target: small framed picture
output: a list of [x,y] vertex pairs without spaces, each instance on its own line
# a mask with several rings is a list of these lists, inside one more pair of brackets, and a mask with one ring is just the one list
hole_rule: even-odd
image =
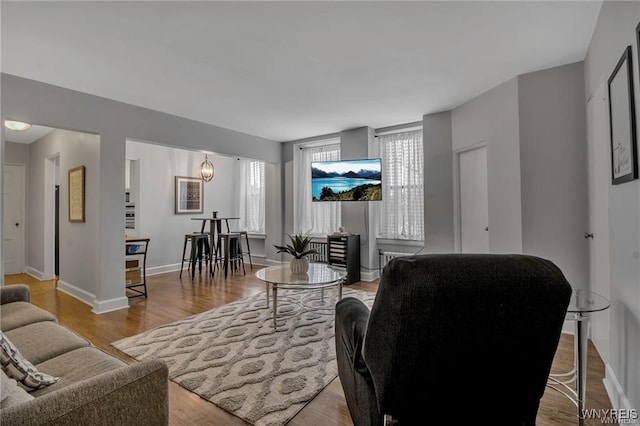
[[175,214],[188,214],[203,213],[204,199],[203,186],[203,182],[200,178],[176,176],[175,179]]
[[638,169],[636,135],[636,124],[633,83],[632,62],[631,54],[632,48],[628,45],[608,80],[611,155],[612,175],[612,184],[615,185],[630,181],[638,178]]
[[85,166],[79,166],[68,170],[68,221],[72,223],[85,223]]

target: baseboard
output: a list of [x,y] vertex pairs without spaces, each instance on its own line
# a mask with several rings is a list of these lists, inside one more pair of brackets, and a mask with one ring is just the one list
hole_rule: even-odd
[[62,280],[58,280],[57,285],[58,290],[73,297],[90,306],[94,306],[95,295],[77,287]]
[[371,282],[373,281],[379,277],[378,272],[379,271],[372,271],[368,270],[366,271],[361,271],[361,281]]
[[176,263],[177,264],[173,264],[153,267],[147,267],[146,270],[146,275],[149,276],[156,275],[169,272],[178,271],[179,271],[181,265]]
[[277,266],[285,264],[285,262],[268,259],[265,258],[264,261],[264,265],[269,266]]
[[121,297],[102,301],[94,300],[93,303],[93,307],[92,311],[96,314],[102,314],[118,310],[125,309],[129,308],[128,302],[128,298],[125,296]]
[[603,380],[603,384],[611,402],[613,408],[617,410],[630,410],[636,408],[631,406],[631,404],[624,392],[624,391],[611,367],[611,365],[607,363],[605,366],[605,377]]
[[27,267],[25,271],[26,274],[41,281],[45,280],[43,272],[36,269],[32,267]]

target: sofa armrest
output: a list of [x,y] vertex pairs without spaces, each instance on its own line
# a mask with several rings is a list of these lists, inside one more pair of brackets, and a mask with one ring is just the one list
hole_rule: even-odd
[[102,425],[127,424],[142,424],[164,425],[168,424],[168,368],[162,360],[151,360],[134,364],[98,375],[90,379],[70,385],[59,390],[41,396],[22,404],[0,410],[0,422],[3,426],[33,424],[65,425],[80,424]]
[[5,304],[22,301],[23,302],[30,302],[30,290],[28,286],[23,284],[17,284],[15,285],[4,285],[0,287],[0,304]]
[[341,345],[343,350],[343,354],[347,356],[351,367],[361,374],[368,374],[368,369],[362,356],[362,350],[370,311],[361,300],[349,297],[339,301],[336,305],[336,316],[335,320],[336,334],[336,345]]

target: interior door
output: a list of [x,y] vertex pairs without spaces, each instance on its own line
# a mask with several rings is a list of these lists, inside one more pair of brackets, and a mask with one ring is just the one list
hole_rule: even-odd
[[[610,239],[608,210],[609,200],[609,188],[611,180],[609,140],[608,95],[606,88],[606,82],[602,80],[587,103],[587,113],[588,125],[587,129],[588,151],[589,224],[590,228],[586,236],[589,241],[589,274],[591,291],[600,294],[610,300],[610,253],[609,249]],[[609,309],[592,316],[591,321],[592,332],[591,337],[603,360],[607,363],[609,348]]]
[[22,273],[24,272],[24,249],[25,245],[24,238],[24,204],[25,178],[24,165],[5,165],[4,170],[4,220],[3,235],[4,273],[8,275]]
[[486,146],[476,148],[458,153],[459,171],[459,200],[460,222],[460,248],[462,253],[487,253],[489,248],[487,167],[487,159]]

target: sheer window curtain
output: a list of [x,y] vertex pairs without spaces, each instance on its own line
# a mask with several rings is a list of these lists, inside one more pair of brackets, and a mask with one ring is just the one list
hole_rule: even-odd
[[423,179],[424,171],[424,164],[422,130],[417,130],[378,136],[378,140],[383,170],[383,200],[379,205],[379,222],[378,237],[388,239],[411,240],[424,241],[424,183]]
[[327,145],[297,148],[294,149],[294,232],[312,236],[324,236],[337,230],[341,222],[341,210],[339,202],[312,202],[311,179],[311,163],[315,161],[328,161],[340,159],[340,143],[333,143]]
[[244,230],[250,233],[265,234],[265,163],[261,161],[243,159],[239,159],[239,192],[240,198],[239,219],[239,230]]

